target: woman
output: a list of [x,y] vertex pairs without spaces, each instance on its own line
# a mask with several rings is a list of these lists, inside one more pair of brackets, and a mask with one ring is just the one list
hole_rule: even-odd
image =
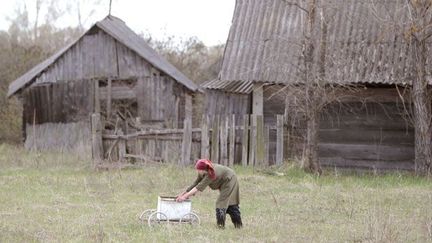
[[242,224],[241,215],[239,207],[239,184],[235,173],[231,168],[217,164],[213,165],[211,161],[206,159],[199,159],[195,165],[195,169],[197,170],[198,176],[194,183],[184,192],[179,195],[176,200],[180,202],[185,200],[197,193],[199,191],[203,191],[208,186],[214,190],[218,189],[220,192],[219,196],[216,202],[216,214],[217,224],[219,228],[225,228],[225,222],[226,214],[229,214],[233,223],[236,228],[241,228]]

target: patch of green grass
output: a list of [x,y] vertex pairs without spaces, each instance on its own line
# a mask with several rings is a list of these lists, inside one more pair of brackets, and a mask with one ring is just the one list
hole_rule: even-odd
[[432,182],[426,178],[416,177],[408,173],[396,172],[379,175],[371,173],[354,173],[329,170],[319,177],[308,174],[292,163],[265,169],[235,167],[241,186],[241,210],[245,228],[238,230],[234,229],[228,217],[226,230],[218,230],[215,225],[214,206],[218,193],[208,189],[192,199],[194,209],[201,218],[201,225],[197,227],[175,224],[164,224],[160,227],[151,228],[137,219],[140,213],[146,209],[157,208],[157,195],[175,195],[192,182],[196,175],[192,167],[183,168],[173,165],[151,165],[137,169],[98,171],[92,169],[91,161],[73,154],[29,152],[17,147],[0,144],[0,242],[37,242],[41,241],[72,242],[210,242],[423,242],[432,241]]

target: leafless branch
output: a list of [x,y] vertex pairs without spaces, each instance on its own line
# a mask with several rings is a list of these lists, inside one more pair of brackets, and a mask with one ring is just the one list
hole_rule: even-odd
[[296,6],[297,7],[301,10],[308,14],[309,14],[309,11],[301,6],[297,3],[288,1],[286,0],[281,0],[284,2],[288,5]]

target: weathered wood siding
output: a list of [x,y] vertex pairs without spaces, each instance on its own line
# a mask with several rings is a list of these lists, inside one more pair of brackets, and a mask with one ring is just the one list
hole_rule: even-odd
[[[213,126],[217,116],[220,122],[225,121],[226,117],[230,117],[235,113],[235,124],[239,126],[243,125],[243,116],[251,113],[251,95],[245,94],[228,93],[215,90],[207,89],[205,95],[205,103],[204,108],[205,112],[204,114],[208,116]],[[241,152],[242,144],[242,135],[241,131],[237,131],[235,137],[235,155],[234,157],[235,163],[240,163],[242,156]]]
[[42,85],[30,87],[23,92],[24,120],[26,124],[60,123],[65,123],[76,122],[85,120],[89,120],[89,115],[93,110],[93,86],[88,82],[84,80],[80,81],[77,80],[72,82],[50,83]]
[[89,115],[93,110],[93,86],[87,81],[82,80],[80,81],[52,83],[30,87],[23,92],[23,103],[24,107],[23,118],[25,133],[25,147],[29,149],[48,150],[68,150],[78,152],[84,155],[91,155],[91,145],[90,122]]
[[205,114],[210,116],[217,115],[228,115],[233,114],[240,115],[249,114],[251,109],[251,96],[246,94],[227,93],[215,90],[206,90],[205,105]]
[[285,109],[285,95],[283,87],[278,85],[273,85],[269,86],[265,86],[264,88],[263,107],[263,111],[265,125],[266,124],[276,125],[276,115],[284,115]]
[[[116,80],[137,80],[136,84],[132,87],[113,87],[112,94],[113,99],[130,98],[130,90],[132,89],[137,99],[138,113],[142,118],[143,123],[147,122],[151,124],[156,123],[162,123],[166,121],[173,126],[181,126],[185,116],[184,103],[185,95],[187,92],[185,87],[179,84],[170,77],[165,75],[133,51],[117,41],[100,29],[95,28],[74,45],[50,67],[37,78],[35,84],[61,82],[67,80],[84,80],[113,78],[113,85]],[[106,93],[106,88],[101,87],[101,93]]]
[[[396,88],[382,87],[370,87],[363,90],[358,90],[347,96],[339,103],[329,106],[321,115],[319,135],[319,158],[323,165],[330,166],[357,168],[398,169],[413,169],[414,149],[414,133]],[[295,110],[285,112],[285,95],[280,86],[273,85],[264,87],[264,117],[266,125],[274,126],[277,113],[299,117]],[[272,162],[276,144],[270,141],[269,147],[270,162]],[[299,144],[293,144],[294,141],[289,141],[290,150],[298,152]],[[297,133],[303,131],[305,125],[300,122],[297,126]],[[270,130],[270,140],[275,142],[275,131]],[[409,103],[404,105],[409,108]]]
[[336,104],[330,107],[324,115],[320,124],[319,139],[319,156],[323,165],[343,167],[370,168],[381,169],[413,169],[414,149],[414,131],[408,120],[404,118],[404,111],[402,105],[396,102],[386,102],[346,102],[342,104]]
[[123,63],[122,60],[126,59],[123,51],[117,51],[122,45],[105,33],[95,28],[94,31],[85,36],[67,51],[51,66],[38,77],[37,76],[35,84],[39,83],[54,82],[65,80],[69,80],[88,79],[96,77],[102,77],[119,76],[120,71],[119,67],[124,67],[123,65],[119,65],[116,63]]
[[[264,94],[263,101],[263,105],[264,125],[268,127],[269,126],[276,127],[277,119],[277,115],[284,115],[285,109],[285,96],[284,91],[282,86],[276,85],[272,85],[268,86],[264,86],[263,90]],[[268,133],[268,146],[267,144],[269,150],[268,155],[268,159],[270,164],[274,164],[276,161],[276,143],[277,131],[274,129],[270,129]],[[286,138],[285,141],[289,141]]]
[[[49,67],[38,76],[35,81],[24,93],[24,120],[27,125],[25,129],[27,134],[26,146],[41,149],[49,148],[58,149],[87,146],[90,138],[89,125],[82,132],[77,129],[90,121],[90,114],[97,111],[107,114],[117,107],[126,104],[131,105],[127,108],[135,116],[139,116],[142,125],[163,128],[183,127],[183,121],[186,117],[186,97],[191,94],[185,87],[158,70],[140,56],[98,28],[94,28],[61,56]],[[169,153],[162,156],[161,151],[177,150],[176,145],[156,139],[141,144],[141,151],[153,157],[169,157]],[[126,152],[132,152],[131,147],[128,143]],[[95,102],[96,92],[100,98],[99,102]]]
[[28,149],[47,150],[68,151],[73,151],[88,158],[91,157],[91,146],[90,121],[79,121],[81,122],[58,123],[30,124],[26,124],[26,131],[27,137],[25,141],[25,147]]

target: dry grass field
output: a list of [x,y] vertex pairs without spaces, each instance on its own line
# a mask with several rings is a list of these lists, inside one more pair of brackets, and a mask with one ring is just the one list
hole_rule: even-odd
[[282,167],[263,170],[235,167],[239,177],[241,189],[241,208],[244,224],[244,229],[236,230],[228,219],[226,230],[220,230],[215,227],[214,203],[218,193],[208,189],[192,199],[193,209],[198,212],[202,223],[197,227],[175,224],[164,224],[160,227],[150,228],[137,219],[143,210],[157,207],[157,195],[174,195],[194,180],[195,173],[192,167],[182,168],[171,165],[153,165],[132,169],[98,171],[92,168],[90,161],[74,154],[28,152],[21,148],[0,144],[0,242],[283,242],[432,242],[432,180],[404,173],[396,172],[380,175],[368,173],[349,173],[330,169],[320,178],[304,173],[294,165],[288,163]]

